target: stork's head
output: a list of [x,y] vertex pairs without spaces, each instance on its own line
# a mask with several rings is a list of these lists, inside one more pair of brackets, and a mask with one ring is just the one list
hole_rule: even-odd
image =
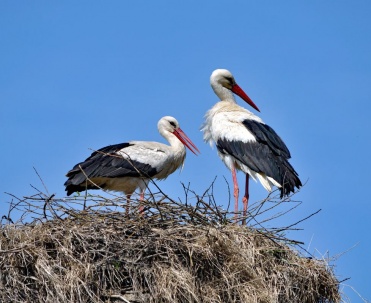
[[161,118],[158,123],[158,129],[161,135],[168,139],[169,139],[167,134],[171,133],[172,134],[176,137],[192,152],[197,155],[197,151],[199,154],[200,152],[198,149],[195,145],[181,129],[177,120],[173,117],[169,116],[164,116],[166,117]]
[[211,85],[214,91],[218,96],[222,100],[230,100],[230,99],[234,100],[232,92],[240,97],[251,106],[258,111],[260,111],[255,104],[239,86],[236,82],[231,72],[225,69],[215,69],[211,75],[210,80]]

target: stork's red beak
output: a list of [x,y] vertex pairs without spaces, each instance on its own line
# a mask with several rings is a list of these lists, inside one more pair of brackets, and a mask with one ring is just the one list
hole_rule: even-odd
[[236,84],[231,88],[232,92],[236,94],[249,104],[251,106],[255,109],[260,112],[260,111],[253,101],[249,98],[245,92]]
[[199,154],[200,152],[193,142],[189,139],[187,135],[179,128],[175,130],[174,130],[173,134],[185,145],[188,149],[196,155],[197,155],[197,151]]

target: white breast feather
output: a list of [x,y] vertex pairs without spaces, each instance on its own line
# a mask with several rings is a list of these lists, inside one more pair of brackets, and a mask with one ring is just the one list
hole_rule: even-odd
[[238,105],[228,101],[220,101],[213,106],[205,115],[205,122],[201,129],[204,133],[204,140],[211,145],[219,139],[225,139],[231,141],[237,141],[248,142],[255,141],[253,134],[241,123],[245,120],[254,120],[263,123],[261,119],[249,111]]

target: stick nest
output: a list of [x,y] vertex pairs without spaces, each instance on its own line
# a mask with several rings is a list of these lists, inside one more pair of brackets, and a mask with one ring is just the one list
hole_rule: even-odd
[[257,302],[262,303],[285,302],[340,302],[339,283],[326,261],[302,256],[295,247],[296,243],[282,237],[282,229],[269,230],[264,228],[238,225],[230,221],[230,215],[203,197],[197,197],[193,206],[175,201],[167,197],[149,199],[141,204],[145,206],[144,214],[139,215],[139,201],[131,201],[130,212],[125,212],[126,202],[122,197],[108,198],[94,196],[57,199],[40,192],[33,196],[12,200],[10,214],[20,211],[21,219],[14,223],[9,216],[3,216],[0,238],[0,302],[160,302],[164,303],[193,302]]

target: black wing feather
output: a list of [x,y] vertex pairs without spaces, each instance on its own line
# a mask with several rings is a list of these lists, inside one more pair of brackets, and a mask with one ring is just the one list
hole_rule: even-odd
[[288,161],[291,156],[288,149],[283,141],[270,126],[251,120],[246,120],[241,123],[256,137],[256,142],[249,142],[245,143],[241,141],[231,141],[224,139],[219,139],[216,143],[218,150],[223,154],[227,154],[233,157],[254,171],[259,173],[263,173],[272,178],[282,185],[281,192],[281,198],[298,188],[302,185],[297,173]]
[[[89,179],[101,177],[111,178],[128,177],[152,177],[157,174],[156,169],[150,165],[129,159],[126,159],[115,153],[132,145],[134,145],[129,143],[120,143],[122,144],[110,145],[93,152],[86,160],[75,165],[67,174],[68,179],[65,183],[67,194],[68,195],[76,191],[80,191],[81,184],[86,183],[86,175]],[[98,188],[92,184],[87,186],[83,185],[83,191],[85,188],[92,189]]]
[[265,144],[269,145],[270,148],[275,154],[284,156],[287,159],[291,158],[290,152],[287,147],[283,141],[274,130],[268,125],[252,120],[244,120],[242,123],[255,137],[257,141]]

